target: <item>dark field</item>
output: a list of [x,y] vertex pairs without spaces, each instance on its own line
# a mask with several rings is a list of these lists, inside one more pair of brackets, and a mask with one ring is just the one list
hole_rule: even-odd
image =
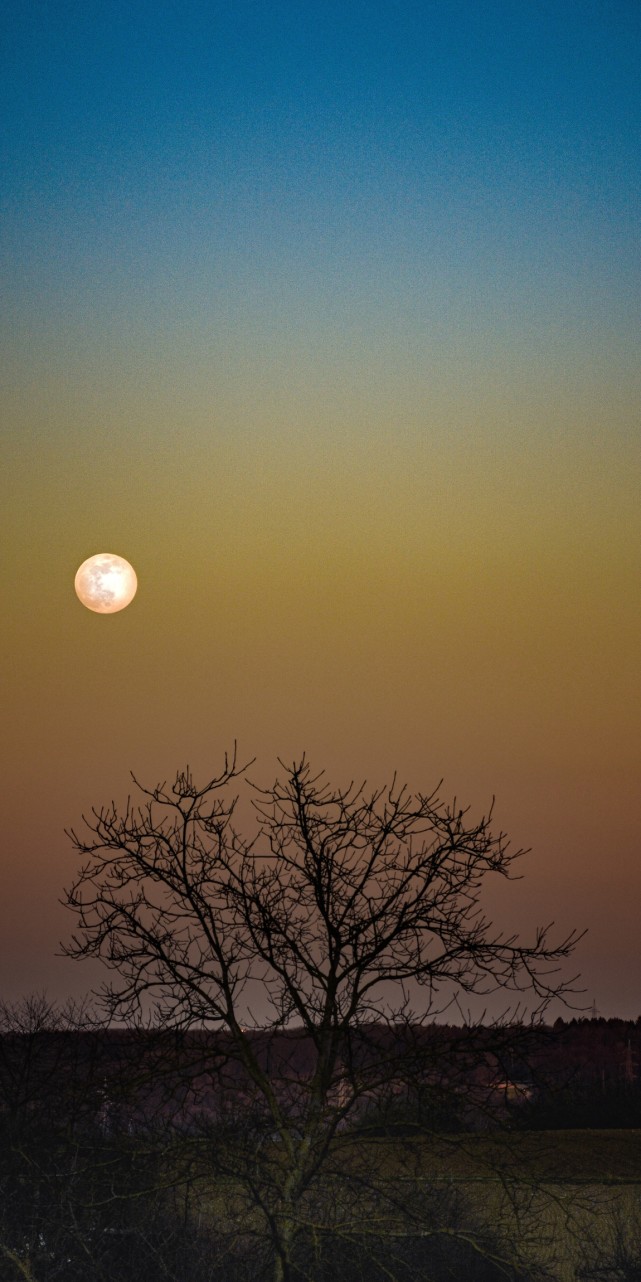
[[[416,1273],[398,1275],[422,1282],[483,1278],[536,1279],[548,1282],[638,1282],[641,1277],[641,1132],[629,1130],[574,1130],[566,1131],[424,1137],[417,1140],[362,1140],[341,1144],[340,1166],[358,1174],[374,1175],[381,1192],[390,1199],[387,1211],[379,1212],[376,1230],[389,1230],[390,1242],[399,1231],[393,1207],[435,1197],[435,1205],[449,1205],[454,1230],[466,1234],[472,1226],[495,1263],[486,1265],[472,1255],[460,1273],[419,1268]],[[205,1217],[221,1224],[240,1191],[229,1179],[212,1183],[203,1208]]]
[[431,1137],[402,1143],[386,1140],[359,1141],[359,1151],[368,1150],[381,1171],[393,1178],[401,1177],[410,1160],[425,1178],[462,1181],[496,1181],[508,1177],[572,1183],[629,1183],[641,1185],[641,1131],[637,1130],[587,1130],[510,1132]]

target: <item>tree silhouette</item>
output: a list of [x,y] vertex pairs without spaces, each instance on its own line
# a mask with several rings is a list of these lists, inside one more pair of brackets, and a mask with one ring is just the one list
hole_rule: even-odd
[[[441,801],[436,793],[414,795],[396,782],[370,792],[364,786],[333,787],[303,759],[282,770],[269,789],[250,783],[234,751],[219,774],[198,787],[188,769],[151,790],[136,783],[143,800],[92,810],[81,833],[69,831],[84,864],[65,901],[77,916],[77,929],[65,951],[74,958],[99,957],[116,975],[100,994],[109,1018],[179,1030],[194,1053],[192,1074],[209,1106],[191,1110],[190,1144],[206,1138],[208,1169],[227,1182],[225,1217],[240,1233],[267,1243],[275,1282],[316,1275],[328,1239],[372,1244],[443,1231],[446,1220],[424,1196],[399,1195],[398,1185],[373,1169],[371,1149],[355,1144],[354,1131],[369,1107],[420,1081],[428,1090],[457,1089],[453,1047],[465,1058],[464,1079],[470,1084],[471,1039],[434,1037],[434,1014],[456,994],[486,994],[501,988],[533,1003],[530,1017],[540,1017],[551,998],[564,995],[571,985],[559,978],[559,964],[576,946],[576,931],[554,943],[542,927],[528,946],[494,928],[480,901],[488,877],[511,877],[521,850],[511,852],[504,833],[492,834],[492,812],[473,822],[468,811]],[[254,834],[243,837],[236,822],[239,779],[248,787],[256,819]],[[488,1029],[479,1029],[476,1064],[488,1065]],[[488,1094],[488,1074],[477,1081],[479,1107]],[[519,1022],[514,1010],[503,1031]]]

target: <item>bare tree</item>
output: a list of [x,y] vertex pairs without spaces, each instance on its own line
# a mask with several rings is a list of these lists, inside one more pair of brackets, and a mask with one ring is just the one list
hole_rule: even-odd
[[583,1259],[577,1270],[577,1277],[583,1282],[638,1282],[641,1277],[641,1197],[638,1186],[627,1190],[627,1197],[610,1203],[605,1214],[603,1206],[597,1206],[590,1226],[582,1239],[582,1249]]
[[[353,1128],[369,1105],[417,1078],[436,1087],[434,1019],[453,995],[486,994],[503,988],[532,1003],[530,1017],[540,1017],[550,999],[569,991],[558,970],[577,942],[575,931],[555,943],[543,927],[528,947],[495,929],[480,904],[485,881],[493,876],[510,877],[521,850],[511,851],[504,833],[492,834],[492,812],[473,822],[468,811],[441,801],[436,793],[412,795],[396,782],[371,792],[362,787],[333,788],[303,760],[286,767],[267,790],[249,782],[234,752],[218,775],[198,787],[187,769],[172,784],[140,789],[142,802],[96,809],[70,837],[85,862],[65,901],[77,916],[77,929],[65,951],[74,958],[99,957],[117,976],[101,993],[109,1017],[187,1030],[217,1030],[217,1038],[200,1041],[201,1067],[212,1083],[209,1119],[216,1122],[216,1170],[227,1180],[226,1217],[270,1245],[274,1282],[317,1274],[304,1261],[328,1232],[353,1242],[407,1236],[408,1225],[440,1227],[411,1196],[399,1197],[398,1182],[375,1178],[371,1156],[355,1145]],[[256,832],[245,838],[235,822],[237,780],[244,776],[256,815]],[[480,1057],[487,1064],[487,1038]]]

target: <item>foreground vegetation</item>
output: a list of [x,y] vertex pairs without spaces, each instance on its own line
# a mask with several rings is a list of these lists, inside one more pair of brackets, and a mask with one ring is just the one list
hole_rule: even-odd
[[[634,1130],[500,1133],[344,1140],[336,1159],[342,1179],[326,1174],[303,1209],[304,1225],[294,1267],[295,1282],[441,1282],[464,1278],[476,1282],[636,1282],[641,1274],[641,1133]],[[87,1278],[102,1282],[157,1282],[257,1282],[270,1276],[273,1266],[256,1209],[247,1202],[246,1182],[213,1173],[212,1137],[108,1136],[100,1132],[61,1135],[42,1127],[16,1130],[5,1115],[0,1153],[0,1279],[4,1282],[86,1282]],[[238,1224],[244,1213],[245,1232],[239,1236]],[[347,1187],[352,1191],[348,1208],[343,1201]]]

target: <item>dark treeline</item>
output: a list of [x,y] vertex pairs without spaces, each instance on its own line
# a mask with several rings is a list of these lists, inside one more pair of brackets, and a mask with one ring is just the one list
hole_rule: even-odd
[[[279,1144],[224,1031],[106,1028],[73,1011],[59,1012],[39,998],[16,1007],[2,1006],[0,1038],[0,1280],[36,1282],[169,1279],[186,1282],[254,1282],[271,1274],[269,1250],[253,1230],[249,1212],[245,1234],[238,1233],[239,1209],[231,1210],[234,1165],[270,1148],[280,1162]],[[354,1028],[342,1052],[346,1074],[364,1089],[336,1140],[386,1138],[398,1145],[440,1134],[456,1138],[485,1131],[587,1127],[641,1126],[641,1021],[573,1019],[546,1026],[367,1025]],[[320,1247],[310,1220],[309,1241],[301,1234],[299,1280],[342,1277],[347,1282],[394,1276],[400,1282],[466,1276],[473,1282],[533,1279],[514,1251],[471,1220],[471,1211],[457,1190],[416,1185],[420,1205],[402,1207],[409,1223],[429,1223],[430,1233],[383,1234],[367,1241],[340,1230],[343,1185],[334,1212],[337,1232],[325,1231]],[[265,1066],[293,1126],[315,1058],[310,1038],[294,1028],[278,1032],[246,1030],[257,1060]],[[391,1067],[386,1091],[367,1091],[368,1070],[383,1057]]]
[[519,1113],[520,1125],[530,1128],[641,1128],[641,1016],[635,1022],[614,1018],[583,1018],[557,1019],[552,1027],[542,1028],[533,1040],[531,1051],[531,1093]]
[[[557,1019],[554,1025],[462,1026],[436,1023],[429,1025],[362,1025],[351,1031],[343,1056],[353,1078],[364,1080],[359,1107],[350,1115],[349,1124],[361,1130],[376,1118],[397,1127],[402,1114],[431,1130],[477,1130],[511,1121],[532,1128],[641,1127],[641,1016],[637,1021],[597,1018]],[[65,1118],[76,1132],[91,1124],[106,1132],[124,1128],[130,1133],[161,1124],[188,1132],[208,1122],[219,1124],[252,1106],[252,1086],[224,1030],[105,1027],[84,1017],[54,1018],[46,1002],[34,998],[23,1005],[20,1019],[6,1005],[0,1033],[0,1113],[6,1123],[26,1117]],[[314,1042],[299,1028],[283,1030],[246,1029],[245,1036],[292,1112],[314,1067]],[[391,1064],[387,1091],[367,1090],[367,1069],[383,1058]]]

